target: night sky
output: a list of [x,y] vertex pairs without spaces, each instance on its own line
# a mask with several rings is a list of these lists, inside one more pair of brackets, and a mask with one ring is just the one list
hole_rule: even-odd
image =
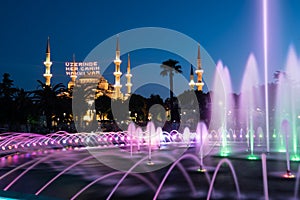
[[[0,34],[0,71],[1,75],[6,72],[11,74],[11,78],[15,81],[15,86],[29,90],[36,89],[38,79],[43,81],[45,50],[47,37],[50,36],[51,46],[52,71],[53,75],[52,82],[57,83],[62,82],[66,85],[69,80],[64,71],[64,62],[72,60],[72,54],[76,53],[76,60],[83,61],[90,51],[97,45],[111,36],[130,29],[142,27],[162,27],[175,30],[187,35],[200,43],[215,61],[221,60],[230,70],[234,90],[238,92],[247,58],[252,51],[257,59],[259,71],[263,77],[262,4],[261,0],[202,0],[180,1],[152,1],[130,0],[125,1],[103,0],[70,1],[52,0],[35,1],[3,0],[0,4],[1,29]],[[283,70],[289,46],[294,45],[298,55],[300,50],[300,0],[269,0],[269,77],[272,82],[272,74],[277,70]],[[130,63],[134,66],[144,59],[143,54],[138,54],[139,58],[132,59]],[[170,57],[157,56],[156,62],[160,63]],[[189,73],[189,65],[182,63],[183,69]]]

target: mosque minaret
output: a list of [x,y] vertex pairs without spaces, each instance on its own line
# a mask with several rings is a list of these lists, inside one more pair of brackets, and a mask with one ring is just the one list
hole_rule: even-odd
[[120,78],[122,74],[122,72],[120,70],[120,65],[122,61],[120,59],[120,50],[119,41],[119,37],[117,37],[116,52],[116,56],[114,61],[115,65],[115,72],[113,74],[115,77],[115,82],[114,86],[115,90],[115,96],[114,94],[115,99],[121,99],[122,97],[121,88],[122,86],[120,82]]
[[132,75],[131,72],[130,60],[130,56],[128,53],[128,59],[127,68],[127,72],[125,76],[126,76],[127,81],[126,85],[127,89],[126,97],[128,98],[131,94],[131,89],[132,85],[131,80]]
[[47,40],[46,51],[46,59],[44,63],[45,67],[45,73],[43,75],[45,79],[45,85],[50,86],[51,84],[51,78],[52,76],[51,71],[51,67],[52,63],[50,57],[50,41],[49,36]]
[[197,64],[197,70],[195,72],[197,76],[197,82],[195,84],[197,88],[198,91],[202,91],[202,88],[204,84],[202,80],[202,76],[204,71],[203,72],[202,66],[200,52],[200,44],[198,44],[198,49]]

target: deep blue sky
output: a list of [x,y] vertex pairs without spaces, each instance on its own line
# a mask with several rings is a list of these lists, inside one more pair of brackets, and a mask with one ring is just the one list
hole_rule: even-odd
[[[60,82],[67,83],[69,79],[64,73],[64,62],[72,60],[72,54],[75,53],[78,61],[83,60],[92,49],[101,42],[111,36],[126,30],[141,27],[162,27],[172,29],[183,33],[200,42],[216,63],[220,59],[229,67],[232,78],[234,91],[238,91],[241,83],[245,64],[250,53],[253,52],[258,62],[259,72],[263,75],[262,24],[261,0],[211,0],[171,1],[152,1],[130,0],[125,1],[107,0],[64,1],[58,0],[45,0],[41,1],[35,0],[24,1],[18,0],[2,0],[0,4],[1,29],[0,34],[0,74],[7,72],[11,74],[16,86],[30,90],[36,88],[38,79],[44,81],[43,75],[44,69],[43,62],[45,55],[46,38],[50,35],[51,45],[51,55],[53,63],[52,69],[53,75],[52,82],[56,83]],[[299,52],[300,48],[300,0],[269,0],[269,24],[270,78],[275,70],[283,69],[289,45],[293,44]],[[189,66],[183,66],[183,70],[189,70]],[[157,63],[161,62],[163,58],[158,58]],[[130,62],[135,65],[135,59]]]

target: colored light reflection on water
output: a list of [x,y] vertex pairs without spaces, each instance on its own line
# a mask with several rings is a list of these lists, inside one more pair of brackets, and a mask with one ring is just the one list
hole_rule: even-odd
[[0,200],[17,200],[19,199],[5,197],[0,197]]

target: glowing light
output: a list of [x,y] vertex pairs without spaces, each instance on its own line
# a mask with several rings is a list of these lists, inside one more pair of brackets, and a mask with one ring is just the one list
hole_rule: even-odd
[[230,152],[227,148],[222,148],[221,152],[220,153],[221,158],[222,157],[226,157],[229,156]]
[[295,174],[294,176],[290,171],[286,171],[288,172],[286,173],[281,177],[290,179],[295,178]]
[[294,178],[296,176],[292,175],[284,174],[283,177],[286,178]]
[[282,153],[286,152],[286,149],[285,148],[281,148],[277,150],[279,151],[278,152]]
[[250,160],[258,160],[258,157],[252,154],[252,155],[247,156],[247,159]]
[[147,163],[147,165],[152,166],[155,164],[153,162],[149,160]]
[[291,161],[298,161],[296,162],[300,161],[300,157],[298,155],[295,155],[291,156]]
[[207,171],[207,170],[201,167],[202,168],[199,168],[198,167],[197,172],[201,172],[202,173]]

